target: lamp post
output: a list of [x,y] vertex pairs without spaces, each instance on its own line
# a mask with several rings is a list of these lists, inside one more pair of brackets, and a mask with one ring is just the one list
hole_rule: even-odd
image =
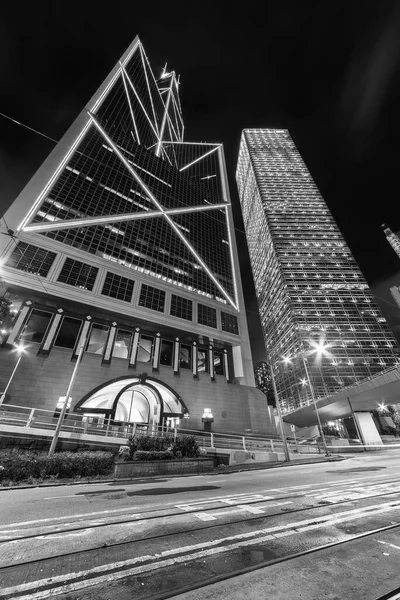
[[[292,362],[292,358],[301,357],[307,378],[307,383],[306,380],[302,381],[303,384],[308,383],[310,390],[311,395],[317,418],[319,431],[322,441],[324,451],[327,457],[329,453],[327,448],[325,436],[323,431],[316,400],[314,389],[311,381],[310,374],[308,366],[308,360],[305,355],[305,351],[303,350],[291,358],[286,357],[282,360],[287,364]],[[322,356],[324,354],[328,355],[327,348],[331,346],[326,345],[321,341],[318,343],[314,344],[314,349],[308,352],[310,355],[315,353],[317,354],[317,358]]]
[[290,455],[286,437],[284,430],[283,420],[280,405],[279,398],[277,390],[275,378],[273,370],[273,366],[271,362],[268,362],[269,365],[274,393],[279,422],[281,431],[281,435],[283,444],[285,457],[285,461],[290,462]]
[[316,402],[315,394],[313,386],[311,382],[309,371],[308,369],[307,358],[303,355],[302,357],[303,363],[307,378],[309,387],[317,418],[318,422],[318,426],[321,437],[324,450],[326,456],[330,456],[327,448],[325,436],[323,431],[321,422]]
[[78,370],[83,354],[86,340],[83,340],[81,345],[79,351],[76,363],[72,374],[70,380],[65,396],[65,400],[63,406],[61,410],[49,451],[48,456],[52,456],[55,450],[59,436],[63,420],[67,409],[68,403]]
[[6,387],[0,398],[0,406],[1,406],[6,396],[6,394],[10,385],[19,365],[23,355],[25,351],[25,347],[21,344],[20,344],[14,348],[19,355],[19,357],[14,368],[6,386]]

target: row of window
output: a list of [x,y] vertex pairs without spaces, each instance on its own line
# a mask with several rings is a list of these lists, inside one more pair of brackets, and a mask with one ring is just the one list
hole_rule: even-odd
[[[46,334],[52,317],[52,313],[37,309],[33,309],[23,331],[20,336],[20,342],[38,343],[42,342]],[[82,319],[64,316],[53,346],[64,348],[74,349],[82,323]],[[86,352],[103,355],[105,350],[110,327],[93,322],[85,348]],[[112,357],[128,359],[130,355],[133,339],[133,332],[119,328],[116,334],[112,351]],[[148,335],[140,334],[139,343],[136,360],[140,362],[152,362],[154,357],[155,337]],[[159,361],[161,365],[172,366],[174,357],[174,343],[169,340],[161,339]],[[192,346],[187,344],[180,344],[179,351],[179,368],[192,369]],[[209,354],[206,348],[197,348],[197,371],[202,372],[209,372]],[[214,373],[223,375],[223,354],[219,351],[214,351]]]
[[[38,274],[45,277],[48,273],[56,256],[54,252],[47,251],[21,241],[9,259],[7,265],[21,270]],[[57,281],[85,290],[92,291],[98,274],[99,269],[71,258],[66,258]],[[133,294],[134,284],[133,280],[108,271],[100,294],[131,303]],[[139,306],[159,312],[164,312],[166,291],[142,283],[139,300]],[[193,310],[193,302],[188,299],[172,294],[171,301],[170,315],[192,322]],[[197,323],[217,329],[217,313],[216,309],[202,304],[198,304]],[[221,312],[221,326],[223,331],[239,335],[237,316],[228,313]]]

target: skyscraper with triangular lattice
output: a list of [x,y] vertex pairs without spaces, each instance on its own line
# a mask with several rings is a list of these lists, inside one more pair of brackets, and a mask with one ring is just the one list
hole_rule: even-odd
[[29,350],[4,402],[53,409],[65,390],[79,348],[84,345],[85,353],[72,396],[71,409],[102,419],[158,424],[186,417],[185,425],[200,430],[204,408],[211,408],[216,429],[235,431],[274,431],[263,396],[255,387],[222,144],[186,142],[179,95],[180,82],[174,71],[164,68],[157,79],[154,75],[140,40],[136,38],[96,93],[4,216],[7,228],[0,237],[5,297],[12,301],[12,314],[3,324],[4,383],[7,379],[9,348],[22,341]]

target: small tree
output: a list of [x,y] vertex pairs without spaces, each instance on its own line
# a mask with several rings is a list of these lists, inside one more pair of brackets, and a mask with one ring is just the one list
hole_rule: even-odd
[[[9,316],[10,312],[10,308],[12,303],[11,300],[9,300],[1,296],[0,301],[0,322],[2,322],[5,317]],[[0,287],[2,287],[5,285],[3,280],[0,276]]]

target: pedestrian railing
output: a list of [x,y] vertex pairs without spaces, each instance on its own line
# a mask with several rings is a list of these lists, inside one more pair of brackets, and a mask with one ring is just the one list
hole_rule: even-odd
[[[88,436],[94,436],[125,445],[130,435],[148,435],[161,436],[170,435],[174,437],[178,435],[193,435],[201,448],[210,448],[255,452],[284,452],[282,440],[252,435],[248,436],[193,430],[182,428],[153,427],[142,423],[127,423],[115,422],[102,418],[93,418],[77,413],[66,413],[60,431],[70,434],[70,437],[79,439],[83,441]],[[43,409],[4,404],[0,408],[0,424],[1,428],[24,430],[24,433],[41,434],[45,431],[51,437],[51,432],[55,430],[59,417],[59,411],[51,411]],[[291,452],[296,450],[294,444],[289,444]],[[315,452],[316,448],[312,448],[310,452]],[[306,447],[301,451],[306,453]]]

